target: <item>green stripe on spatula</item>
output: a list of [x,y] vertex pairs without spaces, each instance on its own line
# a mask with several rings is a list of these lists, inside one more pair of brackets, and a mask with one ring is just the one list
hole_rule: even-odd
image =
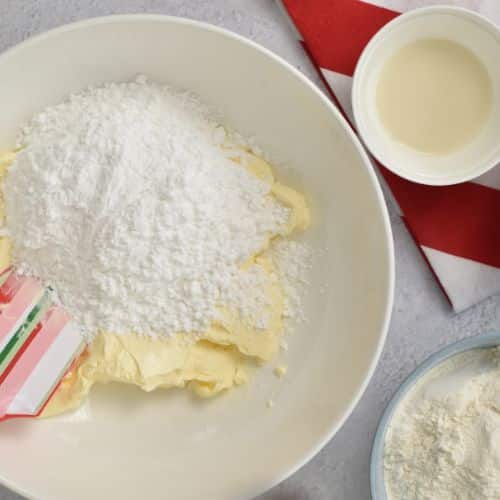
[[50,303],[49,297],[47,292],[45,292],[40,300],[33,308],[28,315],[23,323],[19,327],[13,336],[0,353],[0,377],[26,341],[49,307]]

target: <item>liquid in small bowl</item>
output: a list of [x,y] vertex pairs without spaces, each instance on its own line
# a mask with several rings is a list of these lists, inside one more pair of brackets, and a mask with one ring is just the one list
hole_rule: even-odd
[[379,118],[384,128],[394,140],[422,153],[441,155],[452,153],[461,149],[477,137],[487,122],[493,106],[493,93],[491,79],[485,66],[473,52],[459,43],[450,40],[437,38],[423,38],[403,46],[383,64],[376,87],[376,105]]

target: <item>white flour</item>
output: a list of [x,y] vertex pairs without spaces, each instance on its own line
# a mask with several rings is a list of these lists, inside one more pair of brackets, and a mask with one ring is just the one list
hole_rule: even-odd
[[230,160],[220,145],[225,139],[224,130],[211,120],[205,107],[191,94],[178,92],[140,77],[134,82],[91,88],[37,115],[23,133],[19,143],[24,147],[8,171],[4,188],[8,231],[13,241],[13,260],[24,272],[36,275],[54,287],[64,305],[82,326],[85,334],[90,336],[99,328],[122,333],[135,332],[153,335],[168,335],[178,331],[197,332],[204,330],[217,315],[216,307],[221,304],[233,305],[245,316],[258,316],[267,300],[260,287],[267,276],[256,266],[244,273],[238,266],[263,247],[269,234],[281,232],[288,217],[288,210],[270,197],[270,187]]
[[390,500],[500,500],[500,348],[474,350],[454,357],[430,373],[408,394],[395,415],[387,434],[385,446],[385,478]]

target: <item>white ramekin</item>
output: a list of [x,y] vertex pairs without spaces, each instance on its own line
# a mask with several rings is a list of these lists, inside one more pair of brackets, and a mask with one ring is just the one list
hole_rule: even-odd
[[[352,95],[354,117],[357,128],[366,146],[379,162],[398,175],[414,182],[431,185],[450,185],[473,179],[494,167],[500,160],[500,53],[500,33],[497,27],[482,16],[462,8],[447,6],[435,6],[414,10],[397,17],[378,32],[365,47],[355,70]],[[490,76],[493,89],[493,107],[489,119],[478,136],[458,151],[444,155],[434,155],[416,151],[394,140],[381,124],[376,107],[376,88],[381,69],[386,61],[401,47],[416,40],[425,38],[440,38],[458,42],[470,50],[482,61]]]

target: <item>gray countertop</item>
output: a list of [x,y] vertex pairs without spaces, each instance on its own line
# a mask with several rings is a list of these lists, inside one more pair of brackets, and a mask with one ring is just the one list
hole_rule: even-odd
[[[401,221],[393,209],[389,206],[394,234],[397,274],[394,311],[388,339],[376,372],[363,397],[348,421],[326,447],[310,462],[290,478],[262,496],[260,500],[361,500],[369,498],[369,454],[373,437],[379,417],[386,403],[404,377],[426,357],[440,347],[458,339],[500,327],[500,297],[493,297],[457,316],[453,313]],[[1,0],[0,5],[0,52],[32,35],[69,22],[84,18],[119,13],[159,13],[192,18],[218,25],[252,39],[282,56],[319,84],[314,70],[295,41],[287,24],[272,0]],[[0,486],[0,500],[18,500],[21,498]]]

